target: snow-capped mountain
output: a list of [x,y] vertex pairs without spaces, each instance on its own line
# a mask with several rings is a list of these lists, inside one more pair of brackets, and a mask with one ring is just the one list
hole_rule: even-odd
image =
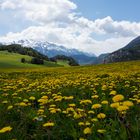
[[55,45],[57,44],[50,43],[46,41],[37,41],[33,40],[29,39],[31,40],[20,40],[11,42],[10,44],[19,44],[25,47],[29,47],[33,48],[42,53],[49,56],[50,57],[52,57],[59,54],[63,54],[68,56],[75,55],[80,55],[78,54],[82,55],[83,54],[89,56],[96,56],[93,54],[91,54],[80,51],[76,49],[70,49],[60,45]]
[[57,44],[50,43],[46,41],[37,41],[33,40],[29,39],[31,40],[22,40],[14,41],[7,44],[19,44],[23,46],[24,47],[30,47],[45,55],[47,55],[49,57],[53,57],[57,55],[63,55],[70,56],[74,58],[79,62],[77,63],[84,64],[89,64],[91,60],[95,58],[96,56],[94,54],[90,54],[85,52],[80,51],[76,49],[70,49],[60,45],[55,45]]
[[70,49],[65,47],[61,45],[57,45],[52,43],[50,43],[46,41],[38,41],[30,39],[26,39],[24,40],[20,40],[9,42],[2,42],[3,45],[15,44],[19,44],[24,47],[30,47],[45,55],[47,55],[49,57],[53,57],[57,55],[64,55],[73,57],[79,64],[91,64],[96,57],[94,54],[92,54],[80,51],[76,49]]

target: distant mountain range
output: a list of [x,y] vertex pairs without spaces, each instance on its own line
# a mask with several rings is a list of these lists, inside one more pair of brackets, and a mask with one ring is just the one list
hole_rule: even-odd
[[[57,44],[50,43],[46,41],[42,41],[28,40],[22,40],[14,41],[7,44],[19,44],[23,46],[24,47],[30,47],[45,55],[46,55],[50,58],[59,55],[63,55],[72,57],[81,65],[90,64],[94,64],[109,63],[125,61],[136,60],[140,60],[140,36],[130,42],[129,44],[122,48],[118,50],[111,53],[101,54],[101,55],[97,57],[95,54],[91,54],[77,50],[78,49],[70,49],[60,45],[55,45]],[[0,44],[4,44],[5,43],[0,43]]]
[[19,44],[25,47],[30,47],[45,55],[46,55],[50,58],[55,56],[58,55],[63,55],[73,57],[78,63],[83,65],[86,64],[91,64],[94,58],[95,60],[96,58],[97,57],[93,54],[91,54],[84,52],[80,51],[76,49],[70,49],[63,46],[58,45],[51,43],[50,43],[46,41],[37,41],[33,40],[29,39],[31,40],[22,40],[14,41],[7,44]]

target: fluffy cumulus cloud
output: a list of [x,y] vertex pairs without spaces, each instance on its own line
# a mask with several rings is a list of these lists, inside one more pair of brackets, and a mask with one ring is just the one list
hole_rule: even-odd
[[[0,39],[3,41],[9,41],[22,39],[26,39],[45,40],[54,43],[63,45],[70,48],[76,48],[88,52],[92,52],[98,55],[98,54],[106,52],[110,52],[122,47],[128,43],[131,40],[140,34],[140,22],[118,21],[113,20],[110,16],[100,19],[90,20],[84,17],[78,15],[74,10],[78,7],[72,1],[68,0],[10,0],[3,0],[0,4],[0,12],[4,12],[9,9],[13,14],[13,18],[23,19],[31,22],[32,24],[25,29],[19,32],[14,33],[14,31],[9,32],[5,36],[1,36]],[[21,24],[18,21],[17,24]]]
[[0,5],[1,9],[6,10],[8,9],[17,11],[18,13],[18,14],[22,15],[22,17],[26,18],[26,19],[41,23],[45,23],[43,24],[50,22],[62,20],[69,20],[69,17],[72,9],[73,10],[77,8],[77,6],[76,5],[68,0],[7,0],[3,0]]
[[2,3],[1,4],[0,6],[2,10],[9,9],[15,9],[16,7],[16,5],[10,1],[6,1]]

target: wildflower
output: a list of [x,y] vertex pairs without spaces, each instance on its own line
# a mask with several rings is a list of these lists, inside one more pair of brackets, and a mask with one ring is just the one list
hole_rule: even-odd
[[96,99],[100,97],[98,95],[94,95],[90,97],[93,99]]
[[48,122],[44,124],[43,123],[43,127],[50,127],[54,126],[54,123],[52,122]]
[[97,118],[102,119],[103,119],[107,116],[103,113],[99,113],[97,116]]
[[114,102],[116,103],[112,103],[110,106],[110,107],[115,108],[119,107],[120,103],[119,105],[119,102]]
[[78,125],[80,126],[84,126],[85,125],[84,122],[79,122]]
[[101,108],[101,104],[94,104],[93,106],[92,104],[92,109],[96,109]]
[[138,105],[140,103],[140,99],[138,99],[137,101]]
[[51,107],[49,108],[52,108],[57,107],[55,106],[57,105],[53,104],[49,106]]
[[7,104],[9,102],[6,100],[1,102],[4,104]]
[[27,106],[27,104],[23,102],[21,102],[20,101],[19,106]]
[[39,109],[38,112],[38,114],[43,114],[44,112],[44,110],[43,109]]
[[92,132],[91,128],[88,127],[84,129],[83,133],[86,134],[91,134]]
[[32,96],[28,99],[33,100],[35,100],[35,98],[36,97]]
[[56,109],[52,109],[51,111],[50,109],[50,113],[55,114],[57,112]]
[[124,98],[124,96],[120,94],[119,94],[117,95],[116,95],[112,98],[113,102],[118,102],[123,100]]
[[85,124],[87,126],[89,126],[91,123],[87,121]]
[[98,129],[97,131],[98,133],[102,133],[102,134],[106,132],[106,130],[102,129]]
[[9,110],[13,108],[13,106],[11,105],[7,107],[7,110]]
[[106,84],[105,86],[104,84],[102,87],[102,90],[106,90],[107,88]]
[[100,103],[102,104],[108,104],[108,102],[109,101],[105,100]]
[[42,99],[38,99],[38,102],[42,105],[47,103],[49,101],[45,99],[40,98]]
[[75,97],[71,96],[64,96],[64,99],[67,100],[71,100]]
[[75,107],[77,105],[73,104],[69,104],[69,107]]
[[76,119],[78,119],[82,117],[82,115],[75,112],[74,111],[74,116],[72,116]]
[[48,96],[45,96],[45,95],[40,98],[44,99],[48,99]]
[[122,105],[121,107],[120,105],[117,109],[119,112],[128,110],[130,108],[128,106]]
[[90,100],[82,100],[81,99],[80,104],[92,104],[92,101]]
[[128,106],[129,107],[134,105],[132,101],[124,101],[123,104],[124,106]]
[[24,99],[23,102],[27,102],[25,103],[29,102],[28,99]]
[[97,122],[99,120],[96,118],[92,118],[91,121],[93,122]]
[[87,114],[94,114],[95,112],[91,110],[87,112],[89,113]]
[[78,139],[80,140],[88,140],[86,139],[85,139],[81,137],[81,138]]
[[110,92],[110,95],[116,95],[117,93],[117,92],[113,90],[113,91]]
[[0,133],[10,132],[12,129],[12,127],[10,126],[6,126],[8,127],[5,127],[1,129],[0,128]]

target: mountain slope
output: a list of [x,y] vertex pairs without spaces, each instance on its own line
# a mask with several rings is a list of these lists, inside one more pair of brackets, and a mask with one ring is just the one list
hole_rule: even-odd
[[22,45],[16,44],[13,44],[9,45],[0,45],[0,51],[5,51],[6,49],[9,53],[10,52],[18,53],[22,55],[27,55],[32,57],[36,57],[41,59],[49,61],[47,60],[49,60],[47,56],[40,53],[34,49],[32,48],[27,48],[20,46]]
[[106,57],[110,54],[108,53],[104,53],[106,54],[102,54],[95,58],[92,62],[92,64],[103,64],[104,62],[105,57]]
[[29,47],[33,48],[43,54],[48,56],[49,57],[53,57],[57,55],[61,55],[70,56],[74,58],[79,64],[87,64],[91,62],[94,58],[95,57],[97,57],[93,54],[90,54],[80,51],[76,49],[70,49],[60,45],[55,45],[57,44],[50,43],[46,41],[42,41],[28,40],[17,40],[19,41],[14,41],[9,44],[19,44],[25,47]]
[[107,63],[120,62],[125,61],[140,60],[140,36],[138,37],[130,42],[130,43],[121,49],[118,50],[114,52],[109,54],[109,55],[105,57],[105,63]]
[[27,55],[23,55],[16,53],[14,53],[6,51],[0,51],[0,69],[11,68],[17,68],[15,69],[22,68],[38,68],[53,67],[60,67],[61,65],[51,62],[48,61],[44,61],[44,65],[38,65],[27,63],[21,63],[21,58],[25,58],[27,62],[28,61],[31,61],[32,57]]

